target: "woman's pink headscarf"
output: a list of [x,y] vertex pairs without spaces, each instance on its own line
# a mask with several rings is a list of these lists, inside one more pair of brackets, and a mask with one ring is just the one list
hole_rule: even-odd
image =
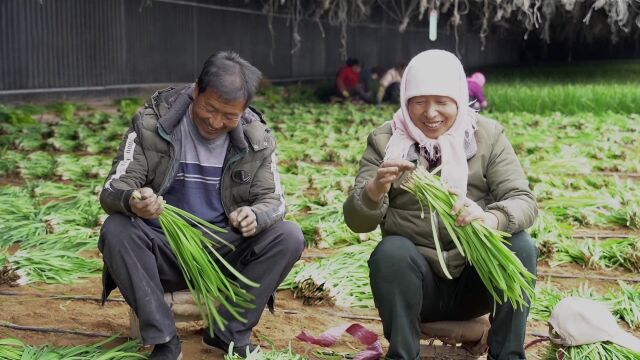
[[[418,144],[421,154],[429,159],[434,160],[441,156],[442,172],[442,177],[450,186],[466,195],[468,175],[467,159],[477,151],[474,135],[477,125],[476,112],[468,106],[468,90],[466,78],[462,65],[456,56],[449,52],[441,50],[428,50],[419,54],[412,59],[405,70],[402,78],[400,92],[401,107],[394,115],[392,122],[393,134],[387,146],[384,159],[404,159],[414,143]],[[429,138],[413,124],[408,113],[407,102],[411,97],[427,95],[447,96],[455,100],[458,107],[457,117],[450,129],[436,139]]]

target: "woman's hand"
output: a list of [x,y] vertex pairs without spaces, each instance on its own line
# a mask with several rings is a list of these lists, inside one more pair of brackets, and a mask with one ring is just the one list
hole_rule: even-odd
[[486,212],[475,202],[463,195],[458,191],[454,189],[450,189],[449,192],[457,196],[458,198],[454,204],[451,211],[451,215],[458,215],[455,221],[455,225],[460,226],[464,226],[469,224],[475,220],[482,220],[485,225],[493,229],[497,229],[498,221],[497,217],[493,214],[489,212]]
[[382,163],[377,171],[376,176],[366,185],[366,192],[370,199],[376,202],[381,202],[383,197],[391,189],[391,184],[401,176],[403,172],[414,170],[415,166],[412,162],[405,160],[389,160]]

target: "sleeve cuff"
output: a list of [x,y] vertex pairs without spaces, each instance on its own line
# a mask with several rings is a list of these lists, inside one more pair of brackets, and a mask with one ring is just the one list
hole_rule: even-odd
[[128,190],[124,190],[122,194],[122,200],[121,198],[122,203],[122,207],[126,215],[133,216],[138,216],[133,213],[133,212],[129,201],[132,195],[135,190],[134,189],[130,189]]
[[372,211],[380,210],[384,204],[384,200],[377,202],[370,198],[366,190],[367,189],[363,189],[360,198],[362,203],[365,209]]
[[508,227],[508,220],[506,215],[500,211],[498,210],[488,210],[488,212],[492,214],[496,217],[498,221],[497,230],[503,231],[507,232],[506,231]]
[[266,227],[268,220],[264,214],[255,210],[253,207],[250,207],[253,213],[255,214],[256,218],[256,231],[254,235],[254,236],[258,234],[263,231]]

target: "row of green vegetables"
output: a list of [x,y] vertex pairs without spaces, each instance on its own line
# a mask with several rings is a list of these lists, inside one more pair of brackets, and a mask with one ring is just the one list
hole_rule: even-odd
[[640,165],[634,155],[640,151],[640,144],[635,140],[640,132],[640,115],[607,113],[597,115],[590,113],[569,116],[559,113],[545,115],[525,113],[496,113],[490,115],[502,124],[508,137],[529,175],[544,174],[586,174],[605,171],[636,173],[640,171]]
[[[90,345],[59,347],[47,345],[37,347],[29,345],[20,340],[12,338],[0,339],[0,358],[4,360],[116,360],[124,360],[147,359],[149,354],[139,352],[139,344],[135,341],[127,341],[119,345],[115,345],[115,336]],[[302,360],[306,358],[293,352],[291,347],[279,350],[271,342],[272,348],[269,350],[258,347],[247,354],[246,359],[250,360]],[[224,356],[224,360],[232,360],[245,359],[239,356],[231,350]]]
[[[38,184],[29,183],[28,186],[7,186],[0,188],[0,259],[2,264],[18,272],[20,279],[12,279],[22,283],[36,282],[59,283],[70,283],[79,278],[96,275],[102,267],[102,262],[90,253],[82,253],[96,248],[99,226],[105,217],[96,199],[95,191],[90,187],[83,188],[52,182],[43,182]],[[9,282],[10,273],[5,273],[5,278],[0,277],[0,283]]]
[[[541,217],[539,227],[549,227],[554,228],[565,225],[598,227],[619,226],[636,229],[640,228],[640,190],[636,181],[601,175],[567,175],[563,176],[530,174],[530,181],[541,207],[553,216]],[[331,247],[337,242],[353,240],[357,241],[359,237],[342,230],[340,209],[353,180],[352,169],[321,164],[317,165],[299,162],[282,175],[282,181],[289,200],[289,216],[303,225],[309,244],[313,244]],[[65,196],[72,196],[74,187],[97,187],[106,175],[111,161],[109,157],[97,155],[80,156],[73,154],[65,154],[54,156],[45,152],[35,152],[25,156],[17,152],[7,151],[2,166],[6,174],[19,174],[24,180],[47,179],[57,179],[75,184],[68,186],[59,186],[58,190]],[[325,225],[320,227],[310,227],[314,224]],[[72,195],[63,193],[66,188]]]
[[[636,229],[640,227],[640,189],[635,181],[591,173],[597,170],[612,169],[604,165],[618,159],[627,171],[634,171],[638,164],[632,155],[638,145],[634,140],[639,130],[636,117],[632,115],[543,116],[527,114],[497,114],[523,163],[544,212],[532,230],[540,244],[543,255],[554,254],[563,262],[562,254],[578,254],[568,248],[582,246],[569,237],[576,227],[622,227]],[[357,160],[363,151],[367,134],[387,117],[393,109],[353,105],[332,106],[314,103],[309,105],[267,106],[268,120],[278,136],[279,144],[280,169],[288,203],[288,219],[300,223],[308,246],[336,247],[377,238],[377,234],[353,234],[342,221],[341,207],[352,184],[357,167]],[[27,182],[19,188],[9,187],[2,189],[3,207],[0,211],[3,233],[0,237],[0,246],[6,247],[19,242],[22,250],[48,247],[73,252],[95,247],[95,236],[101,212],[96,200],[100,185],[110,165],[115,145],[105,154],[91,155],[81,152],[26,151],[13,147],[3,149],[0,175],[17,175]],[[58,123],[45,125],[54,137],[66,132],[58,129],[72,129],[71,122],[82,123],[88,118],[98,135],[109,124],[119,124],[119,138],[126,128],[124,117],[133,111],[130,103],[120,102],[120,113],[96,120],[97,116],[73,117],[77,109],[62,106]],[[0,138],[11,137],[34,126],[34,116],[14,110],[6,123],[12,126],[12,133],[6,125]],[[562,145],[586,154],[584,159],[569,156]],[[599,144],[609,147],[610,153],[593,151]],[[593,260],[588,261],[577,259],[574,255],[573,262],[593,264]],[[69,137],[77,136],[77,132],[68,131]],[[70,209],[78,213],[69,215]],[[584,257],[596,258],[585,253]],[[54,238],[66,240],[48,241]]]
[[[15,269],[33,269],[39,276],[31,276],[32,281],[65,282],[99,269],[99,261],[81,257],[78,252],[94,249],[98,235],[98,229],[105,217],[97,201],[101,183],[97,180],[82,186],[49,181],[29,182],[22,186],[7,186],[0,188],[0,232],[0,248],[8,249],[11,245],[20,245],[20,250],[8,257]],[[640,246],[636,238],[598,240],[592,239],[574,239],[572,235],[576,229],[585,225],[607,227],[615,225],[637,229],[637,214],[624,207],[614,195],[604,196],[605,202],[577,201],[579,194],[597,191],[585,189],[577,192],[570,202],[542,202],[543,209],[530,231],[539,246],[541,258],[545,258],[552,264],[576,263],[588,268],[602,269],[617,268],[633,271],[640,271]],[[333,189],[330,184],[318,189],[317,199],[313,201],[306,196],[300,195],[301,202],[295,202],[296,197],[289,194],[290,207],[298,210],[289,213],[288,217],[300,223],[309,245],[335,247],[380,238],[379,231],[368,234],[355,234],[348,229],[342,219],[341,206],[346,196],[345,189]],[[637,200],[637,188],[633,188],[634,183],[627,181],[612,184],[632,187],[618,190],[619,193]],[[84,271],[71,267],[70,257],[83,267]],[[283,183],[287,184],[287,176],[283,176]],[[609,191],[616,189],[610,185]],[[22,256],[27,253],[34,256]],[[37,256],[40,251],[44,256]]]
[[[632,155],[640,152],[640,144],[635,140],[640,130],[639,115],[607,113],[595,115],[590,113],[569,116],[559,113],[544,115],[527,113],[501,112],[486,114],[501,123],[526,169],[533,172],[589,173],[599,171],[639,172],[640,165]],[[329,105],[316,103],[292,104],[285,106],[275,106],[271,103],[264,105],[270,126],[274,129],[278,140],[278,152],[284,172],[298,161],[309,163],[321,163],[356,164],[364,149],[366,137],[375,127],[390,119],[394,108],[389,106],[380,108],[353,104]],[[21,150],[25,155],[42,150],[57,154],[73,152],[84,154],[98,154],[111,153],[118,147],[123,132],[131,121],[123,112],[113,115],[102,112],[83,116],[60,117],[56,124],[38,122],[32,116],[26,120],[8,120],[0,124],[0,149],[11,150]],[[0,119],[4,112],[0,106]]]
[[124,129],[130,124],[131,117],[141,104],[140,100],[134,99],[125,99],[117,102],[114,111],[110,112],[92,110],[86,106],[69,103],[52,104],[44,106],[26,105],[20,106],[0,105],[0,148],[17,149],[29,152],[40,150],[60,152],[80,152],[98,154],[117,148]]

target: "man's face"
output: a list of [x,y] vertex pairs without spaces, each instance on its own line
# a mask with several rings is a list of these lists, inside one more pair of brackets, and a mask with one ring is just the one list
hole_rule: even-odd
[[441,135],[451,128],[456,119],[458,110],[455,100],[446,96],[440,96],[428,95],[426,96],[420,96],[412,97],[408,102],[408,111],[413,124],[424,133],[424,135],[432,139],[436,139]]
[[197,84],[194,89],[194,100],[192,106],[192,119],[202,137],[208,140],[212,140],[234,129],[240,123],[240,118],[246,107],[245,100],[229,101],[222,99],[213,89],[207,89],[203,92],[199,92]]
[[359,65],[356,65],[352,66],[353,71],[357,73],[360,73],[361,71],[361,66]]

